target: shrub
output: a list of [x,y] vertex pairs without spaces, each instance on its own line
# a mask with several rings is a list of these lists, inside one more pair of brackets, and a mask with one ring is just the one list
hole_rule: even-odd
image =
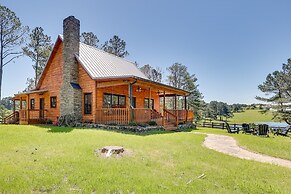
[[46,119],[46,124],[53,124],[52,120],[48,119],[47,121]]
[[149,125],[146,123],[139,123],[138,126],[143,127],[147,127]]
[[55,120],[53,123],[53,125],[58,126],[58,120]]
[[157,126],[157,125],[156,121],[149,121],[147,124],[151,126]]
[[137,126],[137,123],[135,122],[131,122],[127,125],[132,126]]

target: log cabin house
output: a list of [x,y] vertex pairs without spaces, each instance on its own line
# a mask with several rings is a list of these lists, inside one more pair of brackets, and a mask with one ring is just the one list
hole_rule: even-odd
[[[107,124],[129,124],[130,122],[143,123],[151,121],[156,121],[158,125],[169,126],[176,126],[180,123],[193,122],[193,112],[187,109],[187,96],[189,92],[160,83],[154,82],[150,80],[137,68],[135,64],[124,59],[108,53],[80,42],[80,22],[74,16],[70,16],[63,21],[63,35],[58,36],[48,61],[35,89],[34,90],[16,94],[13,100],[15,106],[15,101],[20,101],[20,109],[16,111],[15,108],[13,113],[10,117],[6,118],[6,122],[24,124],[33,124],[40,123],[45,120],[56,121],[61,115],[74,114],[80,116],[83,122],[89,122]],[[177,110],[177,96],[184,96],[183,109]],[[173,99],[174,104],[172,109],[167,109],[165,103],[165,99],[169,97]]]

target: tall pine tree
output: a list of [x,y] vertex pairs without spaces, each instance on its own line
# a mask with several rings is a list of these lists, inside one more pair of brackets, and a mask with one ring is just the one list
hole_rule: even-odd
[[[37,27],[33,29],[29,35],[29,40],[31,41],[25,45],[27,46],[23,47],[23,51],[24,55],[28,56],[34,62],[33,67],[35,74],[34,83],[34,87],[36,87],[38,81],[47,61],[52,50],[51,36],[45,35],[43,31],[44,31],[42,27]],[[32,89],[31,84],[29,84],[27,89]],[[31,83],[31,78],[28,78],[28,82]]]
[[190,94],[187,98],[188,104],[190,109],[194,111],[194,113],[196,120],[202,119],[201,118],[202,111],[204,107],[203,97],[199,90],[198,91],[197,79],[195,75],[191,75],[188,71],[186,66],[181,64],[182,63],[174,63],[174,64],[170,66],[170,67],[166,69],[169,71],[168,80],[168,84],[174,87],[178,88],[183,89],[190,92]]
[[115,35],[110,40],[105,42],[101,49],[107,52],[122,58],[130,54],[126,51],[126,42],[118,37],[119,36]]
[[255,97],[259,100],[269,103],[274,110],[274,118],[277,118],[284,121],[290,125],[291,123],[291,59],[288,59],[287,64],[283,64],[282,66],[282,70],[280,71],[274,71],[274,72],[267,75],[266,79],[263,83],[258,86],[259,90],[260,90],[267,95],[263,97],[256,96],[258,97]]
[[0,5],[0,99],[1,99],[3,67],[22,55],[22,52],[18,49],[20,46],[24,41],[24,36],[28,29],[27,27],[22,26],[22,25],[19,19],[14,12],[7,8],[7,7]]

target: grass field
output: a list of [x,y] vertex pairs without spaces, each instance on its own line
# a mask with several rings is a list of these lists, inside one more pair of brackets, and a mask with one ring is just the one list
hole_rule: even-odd
[[263,114],[257,109],[253,110],[245,110],[244,112],[238,113],[234,113],[234,115],[232,118],[228,119],[230,123],[248,123],[261,122],[265,122],[272,121],[273,115],[271,111],[266,112],[268,113]]
[[[180,133],[171,133],[167,132],[153,135],[144,135],[124,134],[100,130],[76,129],[52,127],[29,126],[1,125],[0,130],[0,193],[93,193],[213,193],[291,193],[291,169],[257,162],[244,160],[228,156],[206,148],[201,145],[205,137],[204,135],[193,134],[184,132]],[[130,150],[130,154],[120,158],[103,158],[94,154],[94,150],[107,145],[121,145]],[[238,138],[240,143],[255,144],[250,138],[258,138],[239,134],[243,139]],[[271,141],[270,150],[276,142]]]

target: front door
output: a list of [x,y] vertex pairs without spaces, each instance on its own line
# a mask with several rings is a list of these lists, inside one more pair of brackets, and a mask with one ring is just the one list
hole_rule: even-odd
[[40,104],[39,108],[40,106],[39,117],[40,119],[44,119],[44,98],[40,98]]

